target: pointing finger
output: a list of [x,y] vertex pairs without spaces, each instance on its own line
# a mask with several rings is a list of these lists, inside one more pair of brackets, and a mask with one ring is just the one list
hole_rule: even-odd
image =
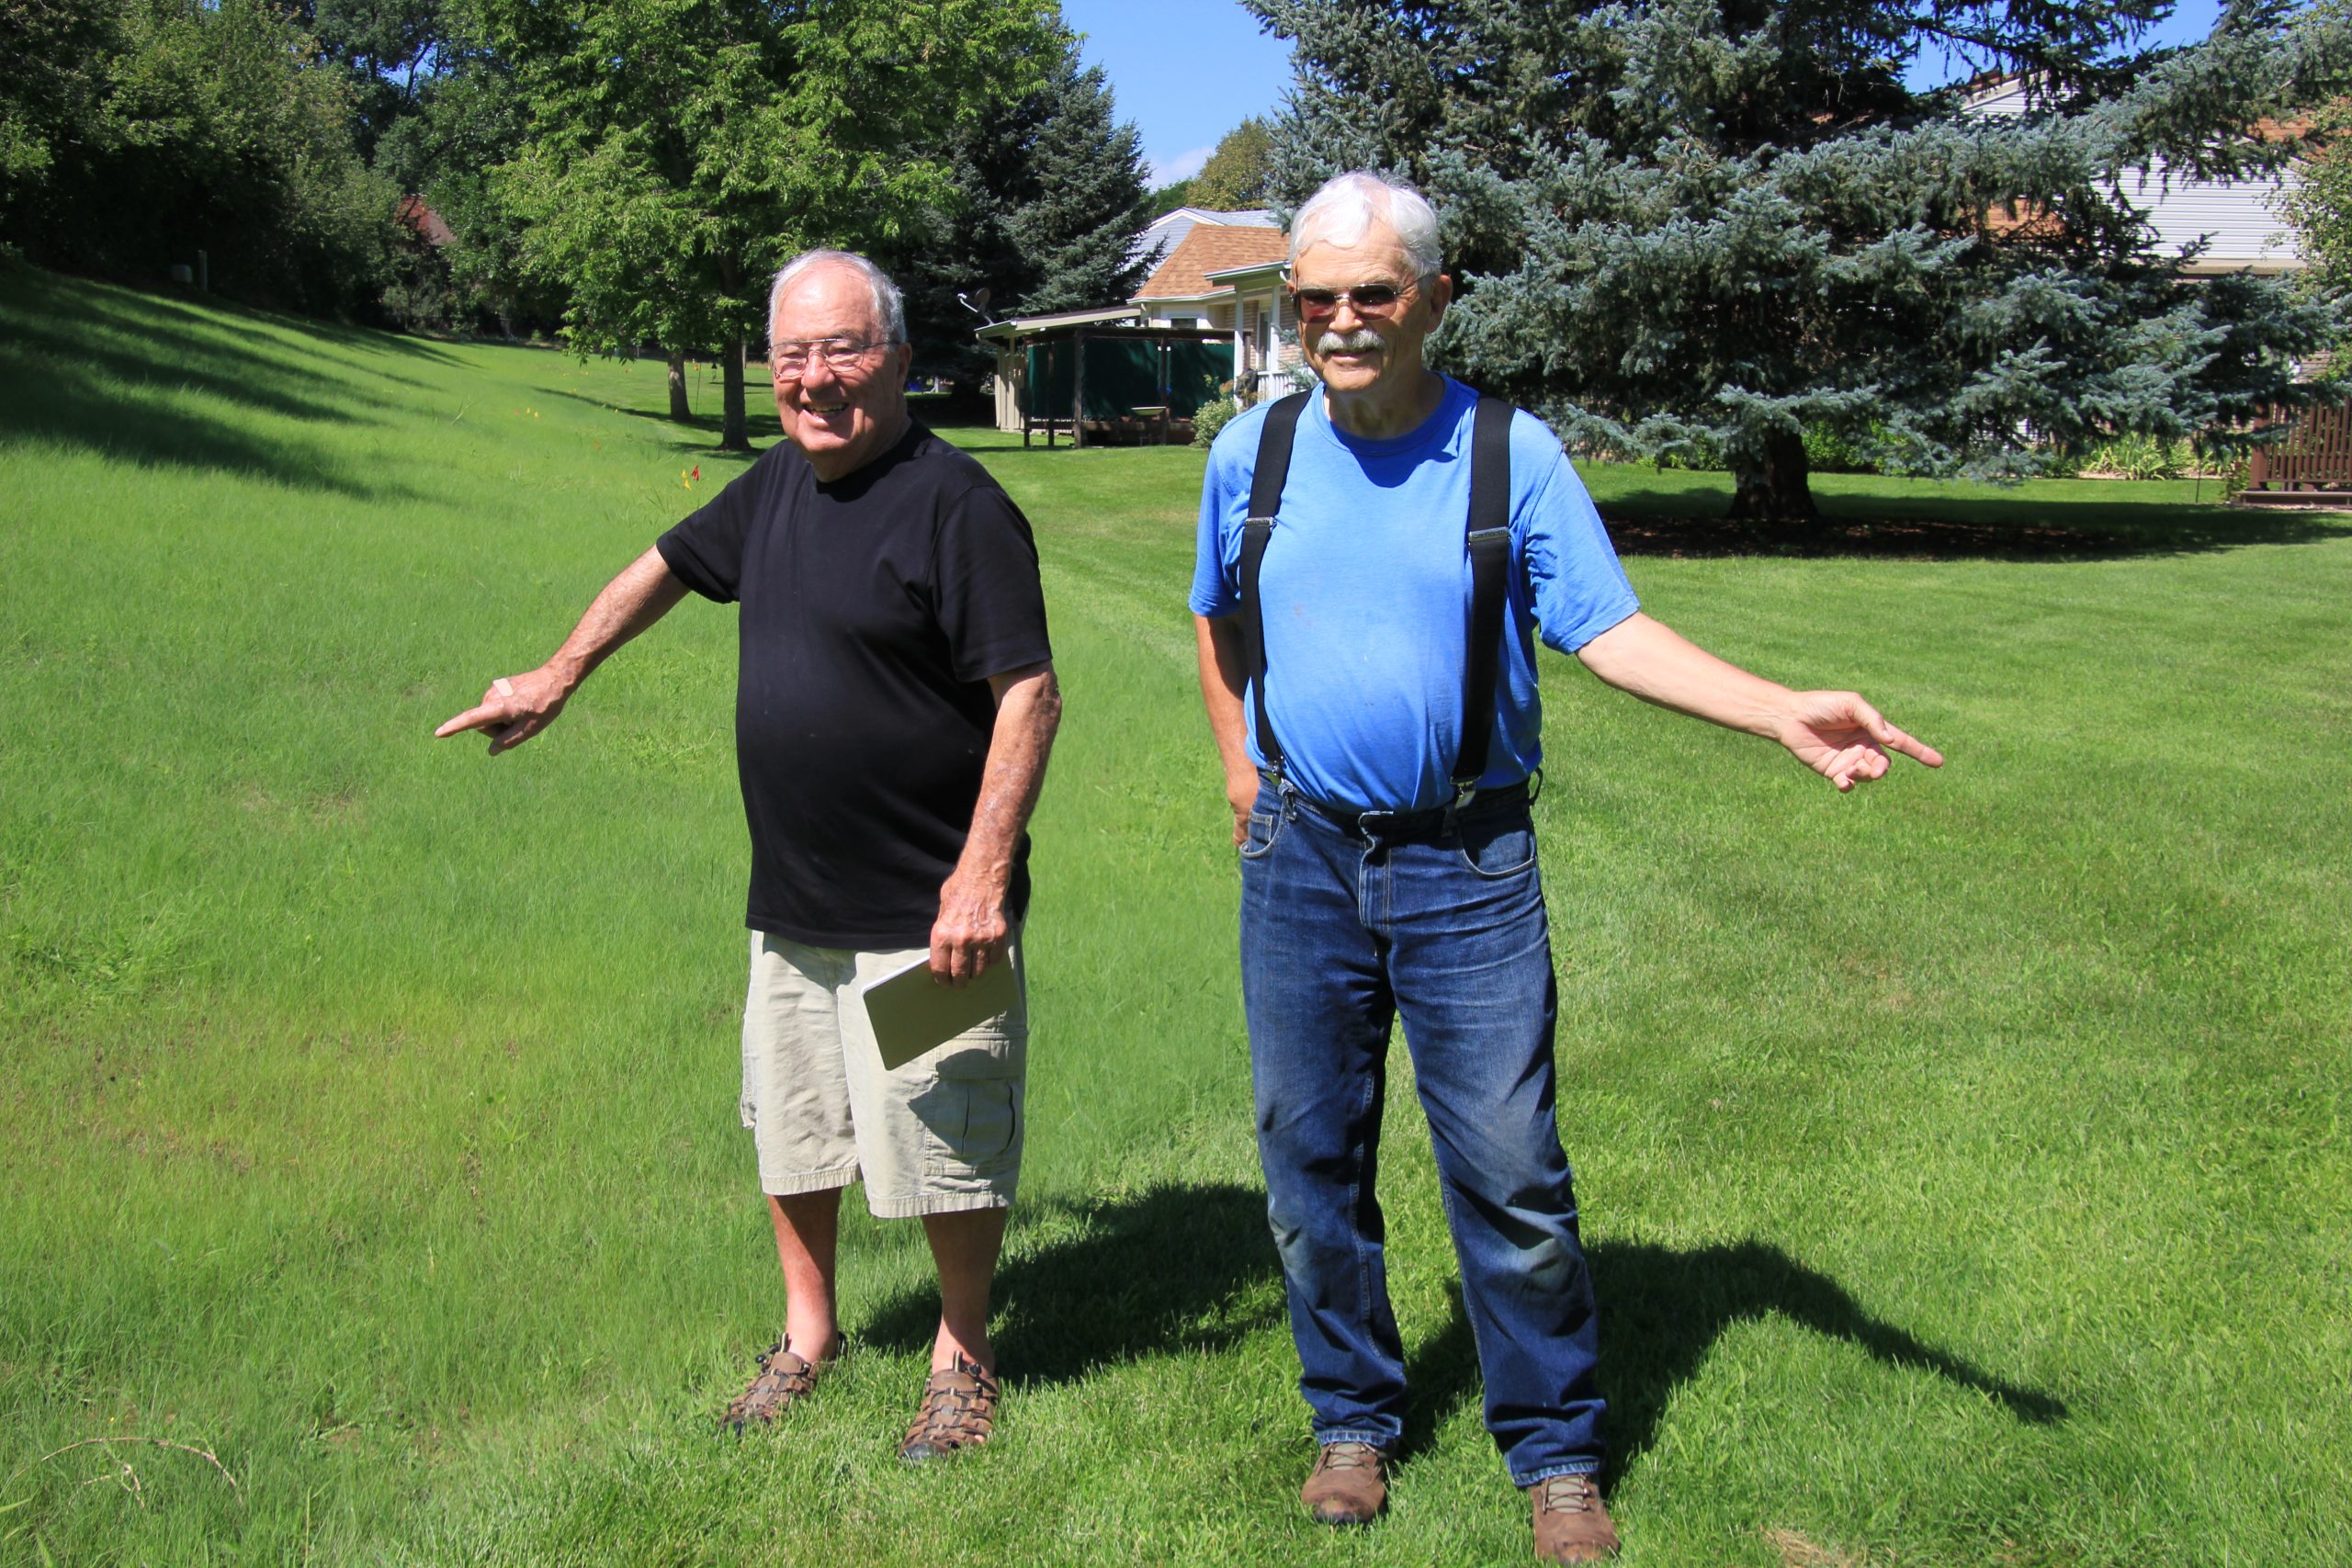
[[481,728],[503,721],[503,708],[494,708],[488,703],[465,711],[444,723],[433,732],[435,739],[445,738],[468,730]]

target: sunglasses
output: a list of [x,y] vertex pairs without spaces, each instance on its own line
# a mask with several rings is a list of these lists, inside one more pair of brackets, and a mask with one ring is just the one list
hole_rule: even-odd
[[1374,283],[1344,289],[1292,287],[1289,293],[1303,321],[1324,321],[1333,316],[1343,299],[1360,316],[1385,315],[1413,290],[1414,285],[1400,286]]

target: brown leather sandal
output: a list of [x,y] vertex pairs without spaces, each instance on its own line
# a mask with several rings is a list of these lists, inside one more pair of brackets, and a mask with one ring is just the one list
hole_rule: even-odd
[[951,1369],[932,1373],[916,1417],[900,1444],[899,1456],[909,1463],[921,1463],[984,1443],[991,1433],[1001,1389],[997,1379],[958,1352]]
[[789,1405],[810,1393],[822,1371],[839,1359],[840,1351],[820,1362],[810,1362],[791,1350],[787,1339],[779,1340],[759,1358],[759,1370],[747,1387],[728,1405],[721,1425],[740,1435],[750,1424],[773,1424]]

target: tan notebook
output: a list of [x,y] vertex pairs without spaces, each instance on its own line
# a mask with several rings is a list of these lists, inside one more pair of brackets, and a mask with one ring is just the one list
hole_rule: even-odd
[[893,1070],[985,1021],[1010,1010],[1019,998],[1012,965],[1000,955],[975,981],[959,989],[933,979],[927,954],[898,971],[866,983],[860,992],[884,1067]]

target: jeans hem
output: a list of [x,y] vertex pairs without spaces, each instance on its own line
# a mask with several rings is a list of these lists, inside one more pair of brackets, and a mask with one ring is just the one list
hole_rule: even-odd
[[1394,1435],[1365,1430],[1342,1428],[1326,1432],[1319,1432],[1315,1435],[1318,1448],[1343,1442],[1354,1442],[1365,1444],[1385,1452],[1393,1448],[1399,1439]]
[[1516,1471],[1510,1472],[1513,1485],[1522,1489],[1535,1485],[1545,1480],[1565,1475],[1598,1475],[1603,1467],[1603,1461],[1598,1458],[1588,1457],[1569,1460],[1544,1466],[1523,1474]]

